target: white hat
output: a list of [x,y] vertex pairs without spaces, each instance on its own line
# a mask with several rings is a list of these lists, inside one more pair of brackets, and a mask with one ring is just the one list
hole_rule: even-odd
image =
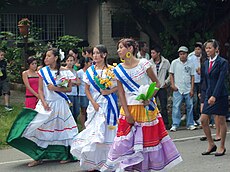
[[178,52],[182,52],[180,51],[188,53],[188,48],[185,46],[181,46],[180,48],[179,46]]

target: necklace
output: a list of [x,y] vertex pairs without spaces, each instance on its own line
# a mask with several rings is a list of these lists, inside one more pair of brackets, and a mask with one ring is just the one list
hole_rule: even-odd
[[[102,77],[104,68],[105,68],[105,64],[101,70],[100,77]],[[98,71],[99,70],[100,70],[98,66],[96,66]]]

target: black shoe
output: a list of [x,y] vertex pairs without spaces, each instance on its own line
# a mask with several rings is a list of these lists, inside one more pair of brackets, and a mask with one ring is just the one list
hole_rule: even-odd
[[220,141],[221,139],[222,138],[217,139],[215,138],[212,140],[216,141]]
[[206,141],[207,139],[207,137],[203,136],[205,137],[201,137],[200,140],[201,141]]
[[[210,151],[206,151],[201,154],[204,155],[210,155],[211,153],[216,151],[217,150],[217,146],[215,144]],[[217,154],[217,156],[218,156],[218,155]]]
[[215,153],[215,156],[223,156],[225,154],[226,150],[226,147],[222,153]]

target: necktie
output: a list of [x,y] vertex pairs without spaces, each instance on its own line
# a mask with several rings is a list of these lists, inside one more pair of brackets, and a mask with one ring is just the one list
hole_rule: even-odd
[[212,69],[213,61],[210,61],[210,64],[208,69],[208,73],[210,73],[211,69]]

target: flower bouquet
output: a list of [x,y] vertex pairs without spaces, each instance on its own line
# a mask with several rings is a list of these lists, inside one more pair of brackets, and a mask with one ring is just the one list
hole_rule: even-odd
[[[156,87],[156,82],[154,82],[149,85],[142,85],[138,88],[138,92],[139,94],[136,99],[136,100],[141,101],[146,101],[152,98],[154,93],[155,93],[156,90],[158,90],[160,89]],[[150,121],[148,114],[149,106],[145,106],[147,118],[148,118],[148,121]]]
[[112,81],[115,77],[114,73],[113,72],[113,68],[112,66],[108,66],[108,67],[105,72],[106,77],[105,78],[99,77],[99,75],[94,76],[94,79],[99,88],[103,90],[108,89],[110,89],[113,84],[112,85]]
[[[105,76],[107,77],[99,77],[99,75],[94,76],[94,80],[96,84],[97,84],[99,88],[103,90],[108,89],[110,89],[111,88],[113,84],[112,81],[115,77],[114,73],[113,72],[113,66],[108,66],[108,67],[105,72]],[[112,130],[116,129],[116,126],[112,125],[108,125],[108,127],[111,131]],[[101,95],[100,93],[99,98]]]
[[68,87],[69,79],[68,79],[65,77],[61,77],[56,79],[56,83],[58,87],[63,87],[67,88]]

